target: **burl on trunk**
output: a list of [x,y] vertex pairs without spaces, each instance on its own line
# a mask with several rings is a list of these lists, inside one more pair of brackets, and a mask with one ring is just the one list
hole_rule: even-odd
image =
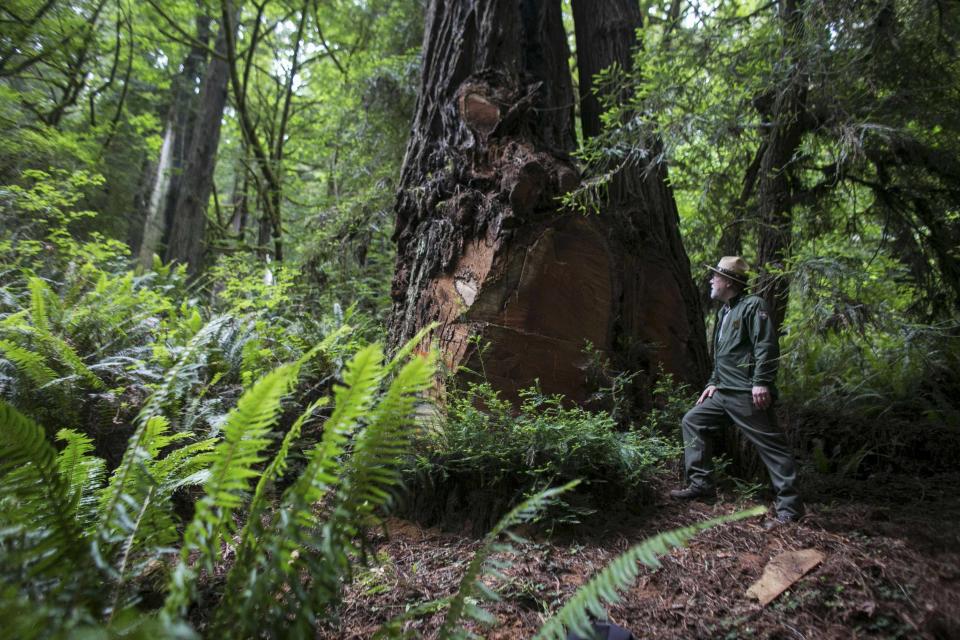
[[[465,366],[480,373],[509,397],[538,378],[544,391],[563,393],[576,402],[588,398],[586,341],[613,357],[619,344],[644,345],[645,365],[654,370],[659,360],[684,379],[694,380],[702,373],[689,354],[690,326],[684,301],[659,259],[645,260],[640,246],[637,255],[627,256],[618,228],[603,216],[585,216],[561,210],[557,197],[579,186],[579,174],[569,155],[575,147],[573,92],[559,2],[543,0],[465,0],[454,2],[433,1],[428,9],[420,94],[396,203],[398,257],[392,290],[391,345],[401,344],[430,322],[440,322],[434,334],[450,372]],[[628,263],[645,267],[642,279],[622,274]]]

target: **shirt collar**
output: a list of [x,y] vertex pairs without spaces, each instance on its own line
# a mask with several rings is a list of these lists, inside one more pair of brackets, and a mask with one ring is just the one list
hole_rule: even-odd
[[731,299],[723,305],[723,309],[730,310],[738,304],[745,296],[744,292],[739,292],[735,297]]

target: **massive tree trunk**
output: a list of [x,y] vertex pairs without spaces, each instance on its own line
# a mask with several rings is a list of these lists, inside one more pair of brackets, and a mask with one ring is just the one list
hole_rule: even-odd
[[[569,54],[558,0],[465,0],[454,3],[433,0],[427,12],[423,73],[411,140],[406,153],[396,207],[398,258],[393,284],[390,341],[396,347],[432,321],[440,323],[432,337],[438,341],[446,365],[452,373],[463,367],[476,371],[509,396],[538,379],[544,391],[565,393],[571,399],[584,402],[590,393],[586,373],[592,359],[583,351],[587,340],[606,356],[614,351],[616,338],[626,338],[650,362],[660,359],[683,378],[694,379],[702,373],[687,349],[689,330],[684,297],[677,291],[672,259],[682,260],[667,228],[677,220],[643,220],[634,231],[641,244],[631,247],[603,216],[588,217],[560,210],[556,197],[579,186],[578,174],[568,155],[574,147],[573,92],[568,63]],[[662,181],[648,205],[656,212],[673,204]],[[648,320],[659,306],[682,317],[674,326]],[[637,269],[648,267],[650,275],[638,276]]]
[[185,165],[176,206],[174,210],[165,260],[187,264],[190,273],[197,274],[202,268],[205,247],[206,213],[213,184],[213,175],[220,136],[221,123],[226,102],[229,70],[225,60],[227,31],[238,22],[221,23],[215,47],[216,55],[208,64],[200,97],[200,111],[192,131],[190,150]]
[[[651,136],[645,144],[650,160],[627,163],[612,177],[606,205],[600,214],[613,269],[612,344],[632,345],[617,354],[621,368],[655,373],[658,362],[688,382],[703,383],[709,368],[702,311],[697,289],[691,276],[689,260],[681,240],[677,207],[668,181],[666,164],[653,160],[661,157],[662,147],[659,141]],[[633,52],[637,45],[636,31],[641,25],[640,10],[635,0],[575,0],[572,5],[576,32],[582,129],[585,136],[598,135],[601,130],[601,109],[592,80],[597,73],[615,64],[628,71],[632,68]]]
[[[465,365],[485,373],[487,380],[510,395],[539,379],[545,391],[565,392],[583,400],[584,339],[603,346],[609,342],[610,268],[603,238],[588,219],[560,212],[555,197],[577,186],[579,177],[567,154],[574,148],[573,89],[567,61],[569,54],[558,0],[466,0],[454,3],[433,0],[427,11],[422,79],[411,139],[405,157],[396,207],[398,259],[392,290],[391,344],[400,345],[432,320],[441,323],[435,333],[446,365],[452,372]],[[477,342],[489,345],[481,355]]]

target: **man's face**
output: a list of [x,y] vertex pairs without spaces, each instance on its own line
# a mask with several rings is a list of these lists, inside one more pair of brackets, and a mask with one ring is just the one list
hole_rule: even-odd
[[717,273],[714,272],[710,280],[711,288],[710,295],[711,299],[725,302],[733,296],[733,284],[731,280]]

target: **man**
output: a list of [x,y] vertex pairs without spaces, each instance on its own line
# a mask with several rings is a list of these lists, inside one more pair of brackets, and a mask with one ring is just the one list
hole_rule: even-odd
[[690,499],[714,496],[710,444],[710,436],[731,423],[735,424],[754,445],[767,469],[776,493],[776,516],[763,524],[768,529],[796,521],[802,513],[802,502],[796,490],[796,474],[794,461],[784,434],[777,425],[773,407],[776,397],[775,383],[779,354],[778,338],[766,304],[761,297],[746,294],[748,266],[742,257],[722,257],[716,267],[707,266],[713,273],[711,280],[711,298],[722,303],[714,332],[714,368],[709,381],[694,407],[683,417],[682,426],[685,449],[685,465],[688,487],[670,492],[674,499]]

